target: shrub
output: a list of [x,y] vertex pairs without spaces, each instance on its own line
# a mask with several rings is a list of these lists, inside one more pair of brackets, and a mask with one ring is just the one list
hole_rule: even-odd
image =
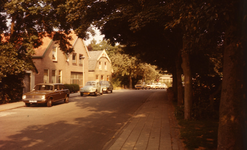
[[65,88],[70,90],[70,93],[75,93],[79,91],[80,89],[78,84],[65,84]]
[[23,85],[22,81],[24,76],[24,74],[20,74],[18,75],[9,75],[1,80],[0,85],[0,104],[19,101],[22,99],[23,89]]

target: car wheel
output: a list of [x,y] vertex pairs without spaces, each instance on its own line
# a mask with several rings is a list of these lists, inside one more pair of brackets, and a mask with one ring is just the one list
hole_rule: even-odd
[[50,98],[47,102],[47,107],[51,107],[52,106],[52,102]]
[[81,91],[80,95],[83,96],[83,93]]
[[95,96],[99,95],[98,94],[97,89],[94,93]]
[[30,103],[25,103],[26,107],[29,107],[30,105]]
[[69,98],[66,94],[66,96],[64,100],[65,103],[68,103],[69,102]]
[[113,91],[114,90],[111,90],[111,94]]

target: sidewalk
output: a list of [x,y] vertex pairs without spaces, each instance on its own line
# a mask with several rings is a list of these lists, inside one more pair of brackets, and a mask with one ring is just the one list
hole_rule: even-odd
[[[173,107],[172,103],[168,102],[167,98],[166,93],[162,92],[154,92],[134,115],[126,124],[123,128],[119,130],[110,142],[105,145],[104,150],[182,150],[183,148],[175,130],[176,126],[173,119],[175,119],[171,107]],[[160,97],[164,97],[161,100]]]
[[[1,104],[0,107],[0,112],[3,111],[17,108],[22,107],[26,106],[25,105],[25,103],[21,101],[17,102],[12,102],[14,103]],[[79,93],[71,93],[70,96],[71,97],[79,96]]]

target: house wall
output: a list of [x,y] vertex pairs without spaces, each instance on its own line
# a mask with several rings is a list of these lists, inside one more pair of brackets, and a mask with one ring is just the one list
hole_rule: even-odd
[[[106,80],[110,81],[112,77],[112,69],[111,62],[105,57],[101,57],[97,62],[95,70],[92,72],[90,72],[88,73],[89,77],[88,79],[91,81],[95,81],[95,80],[99,81],[103,80],[107,81]],[[101,62],[101,68],[100,70],[100,66],[99,62]],[[106,64],[107,67],[105,69],[105,62]],[[96,75],[98,75],[98,79],[97,80]],[[100,77],[103,76],[103,79]],[[107,77],[108,75],[108,79]]]
[[[62,71],[62,79],[61,83],[67,84],[71,84],[71,72],[76,73],[82,74],[82,78],[84,78],[84,83],[80,82],[80,86],[83,86],[87,81],[88,76],[87,72],[88,68],[87,69],[88,63],[88,57],[89,57],[87,53],[82,39],[79,39],[75,42],[74,47],[74,52],[71,53],[68,57],[59,49],[59,45],[57,44],[53,41],[45,52],[43,57],[33,57],[33,61],[39,73],[35,75],[35,84],[42,83],[44,82],[44,70],[47,69],[49,73],[49,83],[52,83],[52,70],[55,70],[56,75],[55,82],[59,82],[59,70]],[[56,61],[52,60],[52,49],[57,46],[57,59]],[[84,61],[84,65],[80,65],[79,62],[79,56],[81,55],[85,57]],[[72,60],[73,53],[77,54],[76,55],[76,62],[78,63],[73,63]]]

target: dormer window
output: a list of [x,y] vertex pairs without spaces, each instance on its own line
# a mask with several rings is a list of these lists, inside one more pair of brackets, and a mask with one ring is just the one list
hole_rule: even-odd
[[52,59],[53,61],[57,61],[57,47],[55,45],[52,50]]

